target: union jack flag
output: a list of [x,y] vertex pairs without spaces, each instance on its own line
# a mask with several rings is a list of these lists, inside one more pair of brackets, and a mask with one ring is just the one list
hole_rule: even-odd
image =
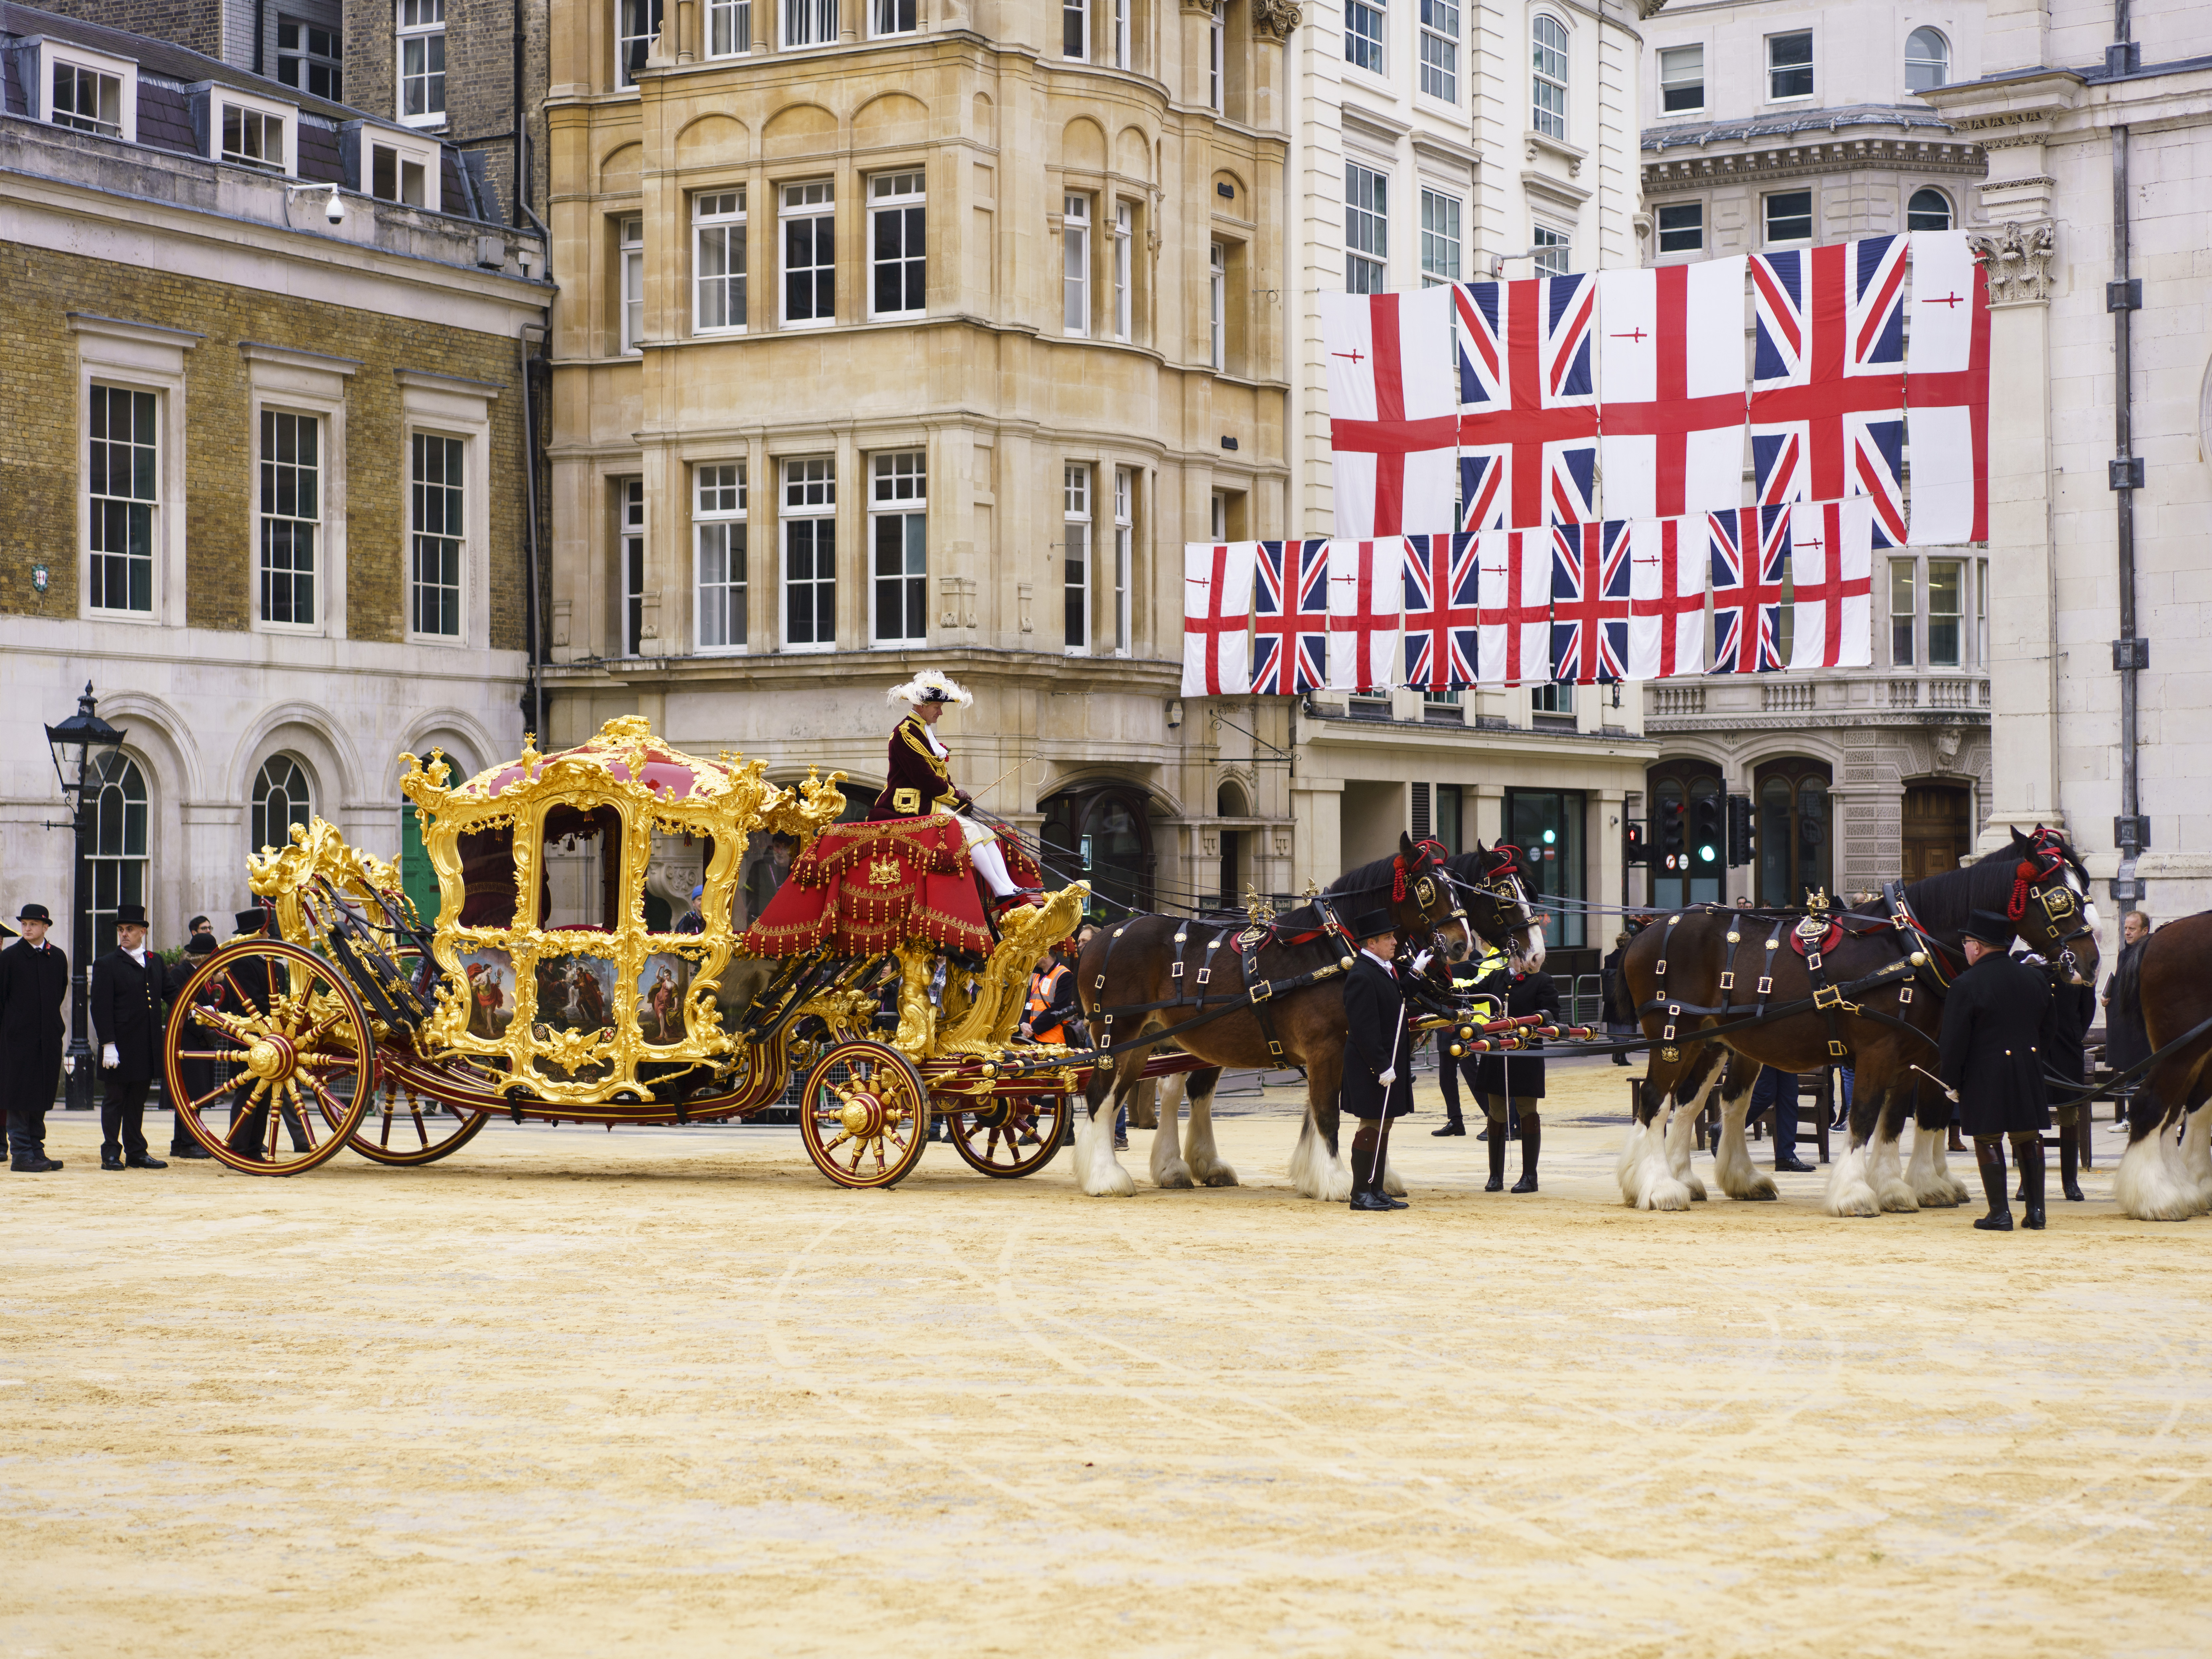
[[1478,684],[1480,612],[1476,534],[1408,536],[1405,569],[1406,684],[1437,690],[1468,687]]
[[1576,684],[1608,683],[1626,678],[1629,648],[1632,568],[1629,556],[1632,543],[1629,521],[1617,520],[1583,525],[1554,526],[1552,532],[1553,569],[1550,641],[1552,678],[1556,682]]
[[1791,553],[1791,511],[1788,506],[1761,506],[1707,514],[1713,605],[1714,647],[1711,672],[1737,673],[1779,670],[1784,666],[1779,641],[1783,590]]
[[1584,274],[1503,283],[1461,283],[1453,289],[1459,336],[1461,529],[1470,530],[1591,521],[1596,518],[1597,402],[1594,369],[1597,303],[1595,276]]
[[1255,631],[1251,687],[1257,695],[1293,696],[1322,689],[1326,682],[1328,620],[1328,542],[1325,538],[1259,542],[1255,563]]
[[1868,495],[1890,540],[1902,545],[1906,535],[1902,482],[1905,392],[1903,307],[1908,239],[1896,235],[1755,256],[1750,260],[1757,324],[1750,418],[1757,500],[1764,506]]

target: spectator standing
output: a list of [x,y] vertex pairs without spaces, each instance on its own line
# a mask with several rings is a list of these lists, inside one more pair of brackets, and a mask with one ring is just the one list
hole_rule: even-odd
[[[2151,931],[2150,918],[2142,911],[2130,911],[2122,919],[2123,948],[2102,994],[2106,1014],[2106,1060],[2115,1072],[2124,1072],[2148,1057],[2152,1053],[2140,1000],[2140,965],[2142,954]],[[2131,1095],[2135,1085],[2130,1085],[2126,1092]]]
[[1814,1168],[1798,1158],[1796,1152],[1798,1120],[1796,1074],[1781,1068],[1765,1065],[1754,1082],[1747,1120],[1754,1121],[1771,1109],[1773,1117],[1774,1170],[1778,1172],[1809,1172]]
[[213,939],[215,936],[212,923],[208,916],[203,915],[194,916],[188,923],[188,935],[187,950],[191,939],[204,936]]
[[69,989],[69,967],[65,953],[45,939],[52,919],[45,905],[25,902],[18,916],[22,935],[0,953],[0,1102],[5,1102],[11,1170],[16,1172],[52,1172],[64,1168],[61,1161],[47,1158],[45,1151],[45,1116],[54,1098],[64,1061],[64,1026],[60,1008]]
[[[1601,966],[1601,983],[1605,1024],[1608,1036],[1616,1042],[1632,1040],[1638,1030],[1623,971],[1624,957],[1632,938],[1626,931],[1616,936],[1613,951],[1604,958]],[[1614,1066],[1626,1067],[1632,1064],[1629,1055],[1623,1051],[1612,1056]]]
[[151,1157],[143,1133],[143,1106],[153,1079],[161,1064],[164,1009],[169,988],[167,963],[147,951],[148,922],[143,906],[125,903],[116,910],[117,948],[94,963],[90,982],[90,1012],[105,1087],[102,1113],[101,1170],[166,1169],[166,1162]]
[[2095,994],[2092,987],[2074,983],[2069,974],[2032,953],[2023,960],[2045,972],[2051,986],[2049,1017],[2045,1026],[2044,1065],[2046,1103],[2051,1109],[2060,1136],[2061,1190],[2066,1201],[2085,1201],[2079,1182],[2081,1114],[2087,1109],[2078,1098],[2078,1087],[2086,1082],[2085,1035],[2094,1014]]

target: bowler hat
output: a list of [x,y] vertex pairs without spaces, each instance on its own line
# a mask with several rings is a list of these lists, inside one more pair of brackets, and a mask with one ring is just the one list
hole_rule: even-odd
[[46,906],[34,902],[26,902],[22,907],[16,920],[39,921],[51,924],[52,918]]
[[145,910],[143,905],[125,903],[118,905],[115,913],[115,921],[118,926],[133,926],[142,927],[149,926]]
[[234,913],[234,922],[238,933],[245,935],[258,935],[265,931],[268,911],[259,906]]
[[1357,918],[1352,922],[1351,930],[1355,939],[1361,942],[1395,932],[1396,925],[1389,909],[1378,908]]
[[1962,930],[1964,937],[1986,945],[1997,951],[2008,951],[2014,938],[2016,932],[2008,917],[1990,911],[1977,909],[1972,912],[1968,923]]
[[211,933],[191,935],[184,948],[185,954],[196,957],[214,953],[220,946],[220,943]]

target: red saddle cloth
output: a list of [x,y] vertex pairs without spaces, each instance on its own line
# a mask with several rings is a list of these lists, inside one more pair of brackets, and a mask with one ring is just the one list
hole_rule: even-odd
[[756,957],[783,957],[828,946],[842,956],[881,954],[911,941],[986,955],[995,943],[958,823],[940,816],[839,824],[828,829],[795,863],[783,884],[744,936],[745,945]]

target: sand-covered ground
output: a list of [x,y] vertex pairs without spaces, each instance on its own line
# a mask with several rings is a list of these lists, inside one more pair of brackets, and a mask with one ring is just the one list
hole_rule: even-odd
[[0,1182],[0,1655],[1095,1653],[2196,1656],[2210,1650],[2212,1223],[2133,1224],[2110,1203],[2111,1127],[2084,1206],[2056,1203],[2046,1234],[1978,1235],[1961,1211],[1843,1223],[1817,1213],[1820,1176],[1782,1176],[1783,1201],[1653,1216],[1623,1210],[1610,1176],[1626,1073],[1556,1066],[1540,1194],[1483,1195],[1480,1142],[1431,1139],[1429,1109],[1395,1143],[1415,1207],[1385,1218],[1298,1200],[1282,1175],[1296,1122],[1288,1091],[1225,1101],[1222,1144],[1249,1183],[1237,1190],[1158,1193],[1143,1177],[1133,1200],[1081,1198],[1062,1159],[1027,1182],[990,1182],[938,1147],[896,1191],[848,1194],[817,1176],[788,1128],[599,1132],[496,1125],[447,1163],[411,1172],[343,1158],[290,1182],[228,1176],[204,1164],[106,1175],[83,1115],[53,1115],[59,1175]]

